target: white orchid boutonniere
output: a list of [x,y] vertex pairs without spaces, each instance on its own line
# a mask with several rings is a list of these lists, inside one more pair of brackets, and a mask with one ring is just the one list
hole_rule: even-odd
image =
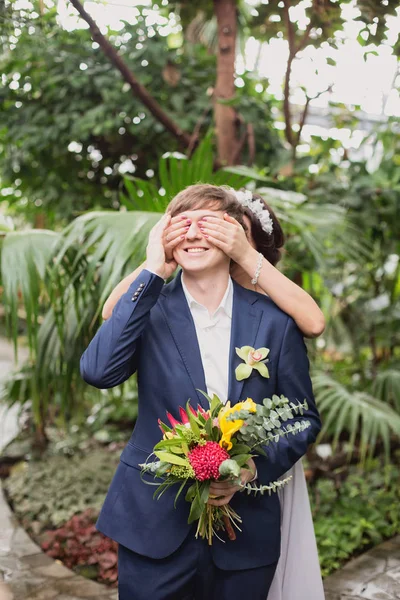
[[258,349],[248,346],[244,346],[240,348],[236,348],[236,353],[244,362],[244,364],[240,364],[235,370],[236,380],[241,381],[249,377],[253,369],[256,369],[262,377],[269,378],[269,372],[265,363],[270,350],[264,347]]

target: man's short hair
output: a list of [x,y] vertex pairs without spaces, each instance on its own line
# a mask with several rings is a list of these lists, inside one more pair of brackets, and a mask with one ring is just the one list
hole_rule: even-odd
[[187,187],[176,195],[171,201],[167,207],[167,211],[172,217],[190,210],[211,209],[225,212],[236,219],[245,229],[247,229],[243,220],[244,210],[239,203],[231,189],[227,186],[220,186],[209,184],[196,184]]

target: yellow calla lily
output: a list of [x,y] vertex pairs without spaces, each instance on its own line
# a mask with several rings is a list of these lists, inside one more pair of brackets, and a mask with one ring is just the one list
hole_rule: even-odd
[[244,422],[242,419],[231,420],[227,420],[227,417],[241,410],[246,410],[250,412],[256,412],[256,405],[251,398],[247,398],[246,401],[240,402],[231,407],[229,400],[226,404],[220,411],[218,419],[219,419],[219,424],[222,434],[220,442],[220,446],[225,448],[229,451],[232,447],[231,437],[243,426]]

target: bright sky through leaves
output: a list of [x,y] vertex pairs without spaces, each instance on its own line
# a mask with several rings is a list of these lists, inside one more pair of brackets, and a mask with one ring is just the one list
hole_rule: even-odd
[[[388,17],[389,30],[388,41],[377,49],[378,56],[371,54],[364,60],[363,53],[370,48],[361,48],[357,41],[357,35],[362,27],[362,23],[352,20],[360,14],[355,5],[343,5],[343,15],[346,20],[344,31],[339,34],[345,41],[343,46],[338,50],[334,50],[326,43],[319,49],[308,47],[294,64],[292,78],[293,102],[303,104],[306,96],[299,86],[305,86],[309,95],[313,96],[333,83],[332,94],[324,94],[311,103],[315,106],[328,107],[328,101],[341,102],[350,105],[361,105],[362,110],[370,114],[390,116],[395,115],[400,116],[400,103],[399,92],[395,90],[393,85],[397,67],[396,57],[392,54],[391,45],[395,42],[400,31],[400,9],[398,9],[399,18]],[[110,25],[117,30],[122,27],[121,19],[132,22],[138,14],[137,6],[152,7],[152,2],[129,0],[107,0],[103,2],[85,2],[85,6],[100,26]],[[277,97],[282,97],[282,80],[284,75],[288,51],[286,40],[273,39],[270,44],[265,44],[257,61],[260,75],[270,78],[269,91]],[[68,29],[83,25],[82,21],[71,15],[71,9],[67,0],[59,0],[58,5],[62,24]],[[305,29],[307,21],[304,10],[312,2],[305,0],[291,10],[291,18],[297,20],[301,28]],[[247,68],[253,68],[258,54],[258,42],[251,38],[247,43],[245,60]],[[153,11],[146,20],[148,24],[153,23],[163,24],[164,19]],[[165,36],[180,26],[165,22]],[[326,63],[326,56],[336,60],[337,66],[331,66]],[[238,60],[238,74],[244,68],[243,60]],[[399,89],[400,71],[397,80],[397,88]],[[258,1],[254,0],[248,4],[256,5]],[[377,50],[372,45],[370,50]],[[237,82],[240,87],[240,77]]]

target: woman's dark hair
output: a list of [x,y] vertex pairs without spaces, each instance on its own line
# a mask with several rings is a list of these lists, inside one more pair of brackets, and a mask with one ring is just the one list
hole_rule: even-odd
[[269,234],[262,229],[260,221],[254,213],[248,208],[245,209],[245,214],[251,222],[251,233],[257,250],[274,266],[278,263],[282,256],[282,251],[285,241],[284,234],[279,221],[273,210],[265,200],[259,194],[253,194],[253,199],[259,199],[263,203],[270,214],[273,224],[273,230],[271,234]]

